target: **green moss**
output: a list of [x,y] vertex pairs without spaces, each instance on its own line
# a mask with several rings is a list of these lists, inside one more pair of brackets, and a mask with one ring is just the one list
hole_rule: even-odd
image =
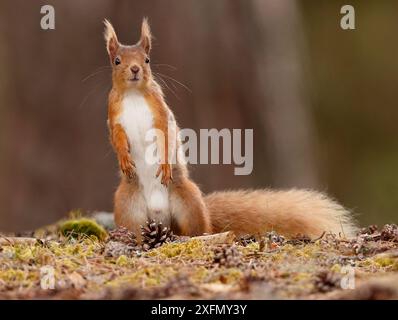
[[126,266],[130,264],[129,258],[127,256],[123,255],[122,255],[117,258],[116,263],[119,266]]
[[2,282],[6,282],[8,286],[8,287],[27,288],[34,286],[39,280],[39,272],[35,271],[29,271],[17,269],[8,269],[4,270],[0,270],[0,283]]
[[192,280],[196,283],[200,283],[207,282],[207,280],[211,274],[211,273],[208,269],[203,266],[201,266],[193,269],[192,276]]
[[335,264],[329,269],[334,272],[339,273],[341,272],[342,268],[340,264]]
[[148,287],[161,285],[166,283],[169,279],[177,274],[177,270],[171,267],[166,267],[157,265],[155,266],[151,266],[145,267],[131,273],[125,274],[112,280],[107,283],[108,286],[116,287],[125,286],[139,286]]
[[316,258],[319,254],[319,246],[318,246],[314,244],[310,245],[307,245],[302,248],[298,249],[295,250],[295,254],[298,258],[299,257],[307,259]]
[[9,270],[1,271],[0,274],[0,279],[4,281],[11,282],[16,281],[20,282],[26,279],[27,277],[27,272],[21,270],[7,269]]
[[391,271],[398,271],[398,259],[394,257],[386,256],[380,256],[382,257],[378,257],[374,258],[374,262],[381,267],[391,269]]
[[309,273],[302,272],[298,272],[293,275],[292,280],[295,282],[300,282],[306,280],[307,280],[312,277],[311,276]]
[[202,266],[193,269],[191,275],[192,281],[198,284],[207,283],[216,283],[229,284],[233,284],[237,282],[242,278],[243,274],[241,270],[236,268],[228,268],[212,269],[208,269]]
[[24,263],[34,263],[40,259],[46,250],[40,247],[40,246],[29,244],[15,244],[17,245],[4,246],[2,247],[2,251],[4,255],[10,259],[15,259],[20,261]]
[[226,268],[228,269],[223,269],[220,276],[219,281],[225,284],[231,284],[235,283],[241,279],[243,274],[242,275],[242,271],[236,268]]
[[16,258],[17,258],[24,262],[31,262],[35,260],[36,254],[37,253],[34,247],[28,246],[19,246],[15,247],[15,254]]
[[378,272],[398,271],[398,258],[389,254],[381,254],[373,257],[370,257],[364,260],[357,263],[357,266],[363,270],[364,271],[373,273]]
[[156,249],[152,250],[147,253],[147,256],[153,257],[168,258],[194,259],[201,259],[206,260],[212,258],[212,252],[206,248],[202,241],[197,239],[193,240],[182,243],[168,243]]
[[74,219],[63,222],[59,227],[61,234],[65,236],[71,236],[77,238],[84,236],[92,237],[93,236],[100,240],[104,240],[106,238],[107,234],[104,228],[98,224],[95,220],[86,218],[81,218],[79,219]]

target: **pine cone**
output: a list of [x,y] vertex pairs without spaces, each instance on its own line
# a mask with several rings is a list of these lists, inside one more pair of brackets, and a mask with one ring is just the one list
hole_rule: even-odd
[[142,246],[143,250],[148,250],[159,247],[166,242],[170,242],[175,240],[176,238],[171,230],[167,227],[163,227],[161,222],[157,223],[155,220],[147,221],[146,226],[141,226],[142,242]]
[[256,238],[254,236],[250,235],[245,235],[241,236],[238,240],[238,243],[242,245],[242,246],[246,246],[252,243],[256,242]]
[[376,225],[370,225],[370,226],[360,229],[359,233],[357,234],[360,235],[371,235],[378,231],[378,226]]
[[398,242],[398,226],[395,224],[387,224],[382,228],[381,233],[381,239],[385,241],[391,241]]
[[311,242],[311,238],[306,235],[302,234],[297,234],[288,241],[289,244],[298,245],[303,244],[307,244]]
[[218,265],[220,266],[224,266],[228,268],[239,267],[242,263],[241,259],[241,255],[240,253],[234,245],[230,246],[228,245],[224,245],[222,246],[214,249],[214,254],[213,263]]
[[273,231],[266,233],[265,237],[266,236],[268,238],[268,242],[272,244],[272,243],[276,244],[281,245],[285,242],[285,238],[282,236],[278,234],[274,231]]
[[316,277],[314,285],[318,292],[327,292],[340,287],[341,277],[340,275],[334,272],[326,271],[321,271],[323,272],[318,273],[317,277]]
[[136,246],[137,242],[135,234],[127,229],[126,227],[120,227],[116,229],[109,232],[108,242],[109,241],[114,241],[123,243],[127,245]]

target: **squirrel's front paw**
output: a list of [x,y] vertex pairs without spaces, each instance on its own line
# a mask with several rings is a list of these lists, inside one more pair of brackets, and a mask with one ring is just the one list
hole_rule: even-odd
[[160,164],[159,168],[157,172],[156,177],[158,177],[162,172],[161,182],[163,185],[167,187],[171,180],[172,181],[173,181],[172,172],[172,168],[171,164],[167,164],[167,163],[165,164]]
[[120,167],[124,175],[131,179],[135,176],[135,165],[129,154],[126,154],[126,155],[119,157]]

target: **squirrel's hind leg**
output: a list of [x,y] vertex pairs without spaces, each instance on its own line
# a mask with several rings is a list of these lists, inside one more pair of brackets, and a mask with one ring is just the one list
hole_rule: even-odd
[[115,222],[117,226],[123,226],[134,232],[139,243],[141,240],[141,231],[140,226],[145,224],[147,219],[147,208],[145,200],[142,192],[139,188],[137,183],[128,182],[123,178],[115,194],[114,199],[114,212]]
[[209,216],[200,191],[196,184],[184,177],[170,186],[170,209],[172,221],[171,226],[173,232],[179,235],[194,236],[201,235],[205,233],[211,233],[211,225]]

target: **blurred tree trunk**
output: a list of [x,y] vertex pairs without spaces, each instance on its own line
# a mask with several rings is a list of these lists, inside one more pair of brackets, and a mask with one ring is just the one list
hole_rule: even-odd
[[[4,179],[5,175],[5,168],[6,150],[5,145],[6,133],[4,129],[5,125],[7,107],[6,86],[7,83],[6,78],[7,77],[6,50],[7,43],[5,40],[5,32],[6,28],[5,21],[5,11],[4,4],[2,1],[0,4],[0,71],[1,69],[0,76],[0,177],[2,177],[0,180],[0,210],[4,208],[5,198],[5,194],[6,180]],[[6,215],[0,213],[0,226],[5,225]]]
[[254,0],[251,15],[254,21],[253,28],[253,45],[257,47],[251,52],[255,53],[253,61],[256,72],[255,82],[258,87],[258,97],[262,103],[256,105],[256,113],[263,122],[265,135],[261,140],[265,145],[269,167],[272,173],[272,180],[275,186],[282,187],[317,187],[317,171],[314,159],[314,149],[315,137],[309,112],[309,102],[303,85],[304,81],[303,66],[305,66],[304,51],[305,46],[302,26],[296,2],[288,0]]

